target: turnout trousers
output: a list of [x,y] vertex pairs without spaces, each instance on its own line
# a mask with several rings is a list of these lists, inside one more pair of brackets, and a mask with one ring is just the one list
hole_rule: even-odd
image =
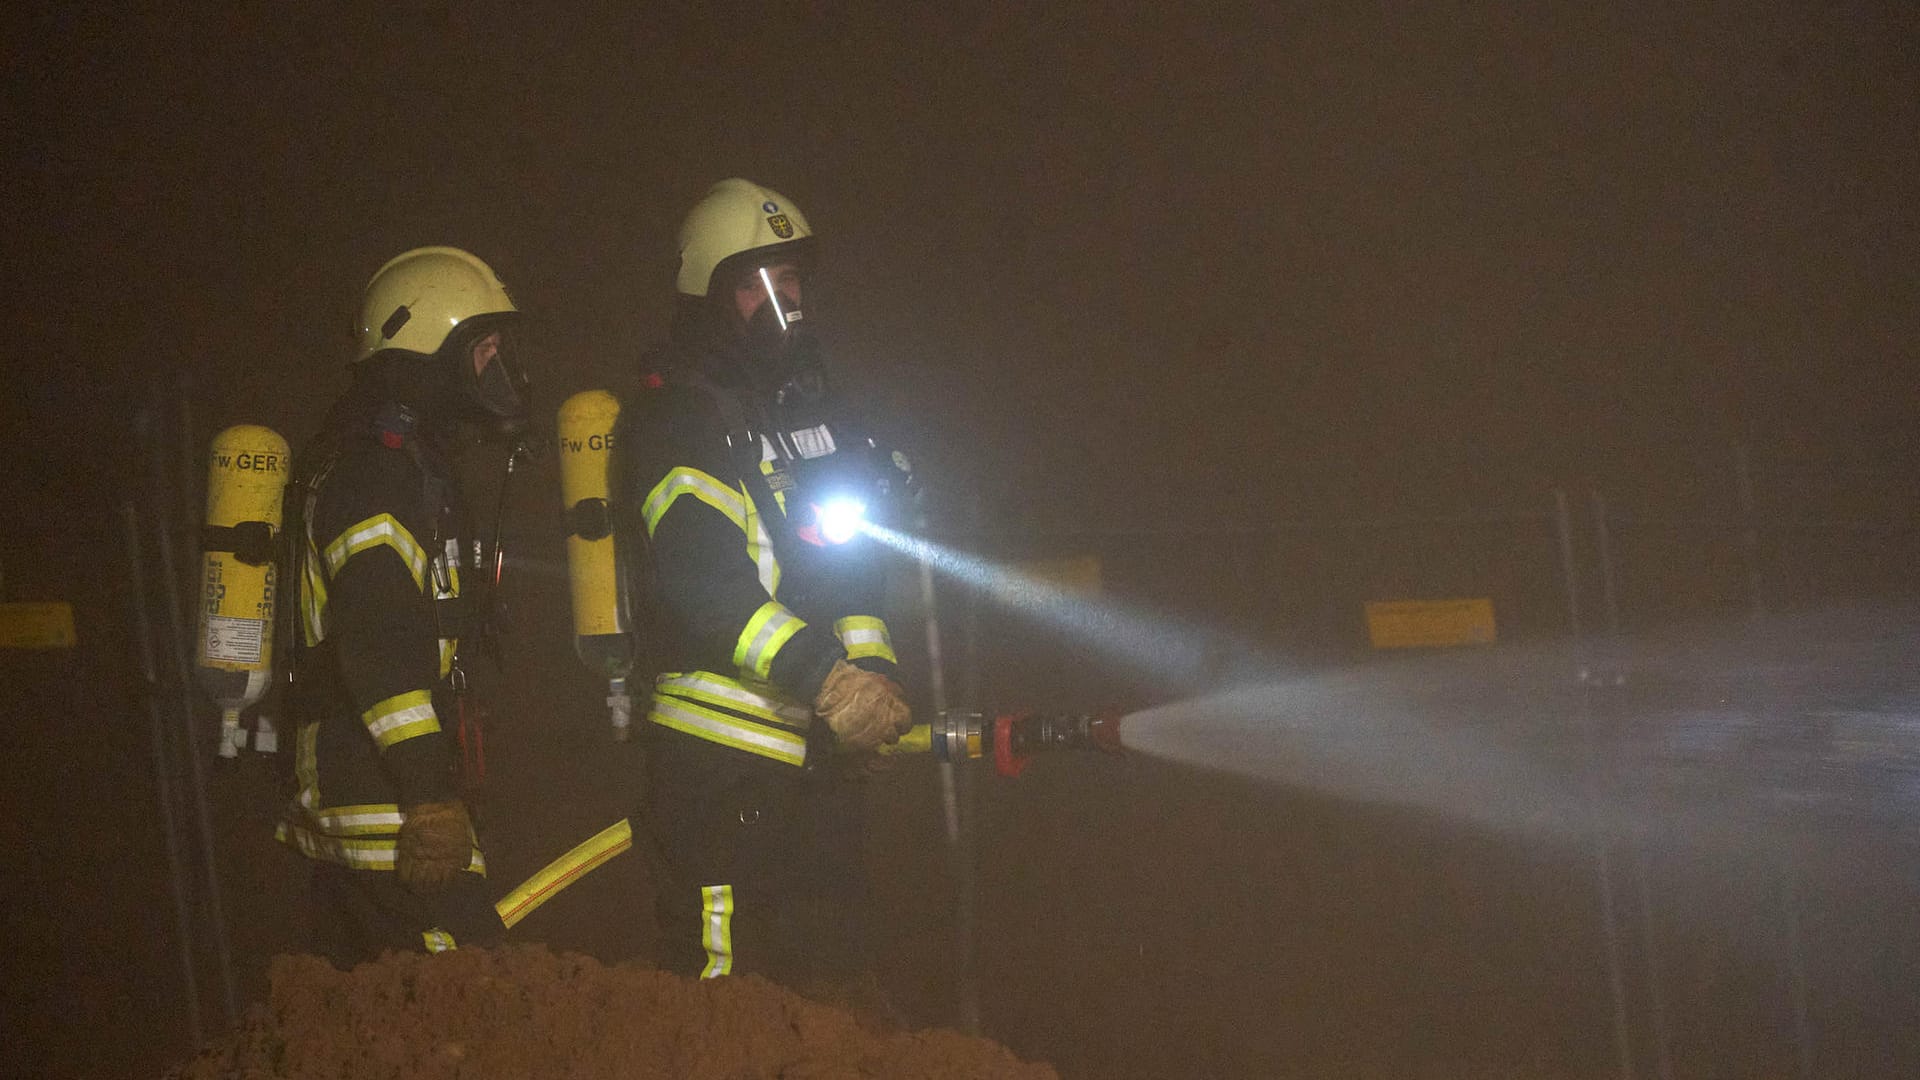
[[473,872],[457,872],[440,893],[422,897],[403,886],[393,872],[355,869],[317,860],[312,862],[311,903],[311,937],[313,950],[343,970],[390,952],[438,952],[464,945],[490,945],[499,943],[504,930],[492,902],[487,879]]
[[656,914],[661,934],[661,967],[677,973],[705,977],[757,973],[796,988],[843,982],[869,974],[873,964],[868,932],[869,888],[865,865],[864,784],[830,769],[810,771],[649,724],[648,782],[645,814],[656,876]]

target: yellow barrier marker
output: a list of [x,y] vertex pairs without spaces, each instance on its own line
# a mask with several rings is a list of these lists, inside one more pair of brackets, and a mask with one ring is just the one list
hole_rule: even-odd
[[0,603],[0,648],[35,649],[72,648],[78,643],[71,604],[63,601],[46,602],[16,602]]
[[1366,602],[1365,611],[1370,641],[1374,648],[1414,648],[1490,644],[1497,640],[1493,607],[1490,598],[1470,599],[1385,601]]

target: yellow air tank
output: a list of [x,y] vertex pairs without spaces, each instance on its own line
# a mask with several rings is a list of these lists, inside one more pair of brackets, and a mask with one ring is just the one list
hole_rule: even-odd
[[627,684],[636,654],[626,615],[624,570],[617,556],[610,511],[608,470],[620,403],[610,392],[592,389],[574,395],[561,404],[557,418],[560,484],[568,531],[567,554],[576,653],[591,672],[609,681],[608,704],[615,740],[625,741],[630,735],[631,700]]
[[[213,440],[209,456],[206,511],[202,544],[202,590],[198,625],[197,672],[200,683],[222,711],[219,755],[233,758],[245,737],[239,725],[242,712],[259,701],[272,682],[278,536],[282,520],[282,493],[290,476],[291,458],[286,441],[269,427],[241,424],[223,430]],[[270,751],[271,736],[264,727],[257,747]]]

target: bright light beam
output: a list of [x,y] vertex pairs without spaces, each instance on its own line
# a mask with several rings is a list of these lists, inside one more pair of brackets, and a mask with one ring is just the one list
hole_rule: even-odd
[[1082,643],[1114,659],[1189,686],[1216,684],[1248,670],[1255,657],[1217,632],[1133,611],[1114,603],[1079,594],[989,560],[870,522],[861,522],[860,532],[976,589],[997,604],[1033,620],[1064,631]]

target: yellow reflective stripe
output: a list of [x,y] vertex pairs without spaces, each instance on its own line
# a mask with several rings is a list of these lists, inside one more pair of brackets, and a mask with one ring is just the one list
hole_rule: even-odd
[[632,846],[631,821],[623,818],[552,862],[496,903],[495,909],[505,927],[510,928],[549,899],[585,875]]
[[325,551],[325,559],[329,573],[336,576],[350,558],[363,551],[382,546],[390,547],[409,569],[416,587],[424,591],[428,557],[408,529],[389,514],[381,513],[350,527],[328,545]]
[[392,870],[395,861],[396,839],[390,838],[365,839],[330,837],[291,822],[281,822],[276,834],[278,838],[310,858],[331,862],[357,869]]
[[866,657],[878,657],[897,664],[897,659],[891,644],[889,631],[882,619],[869,616],[850,616],[835,621],[834,628],[850,659]]
[[302,827],[324,835],[339,837],[390,834],[396,833],[403,819],[396,804],[360,804],[332,807],[323,807],[318,782],[317,741],[320,729],[318,722],[301,725],[296,740],[296,777],[298,788],[292,812],[297,814]]
[[318,779],[317,750],[319,723],[306,723],[301,726],[297,735],[296,758],[296,779],[298,784],[296,805],[306,811],[314,811],[321,806]]
[[[775,468],[775,463],[772,457],[773,449],[771,443],[763,439],[766,455],[759,466],[763,476],[770,478]],[[783,514],[787,512],[787,492],[778,490],[771,490],[779,508]]]
[[[460,553],[457,541],[451,538],[445,541],[443,553],[432,564],[435,580],[435,591],[437,599],[453,599],[461,595],[460,569]],[[439,676],[444,679],[450,675],[458,647],[458,638],[439,638]],[[443,576],[445,587],[441,588]]]
[[654,534],[661,519],[676,500],[683,495],[691,495],[722,513],[737,527],[745,529],[746,508],[741,494],[703,471],[687,467],[675,467],[652,490],[643,503],[642,511],[649,537]]
[[708,741],[796,766],[804,764],[806,752],[805,739],[799,735],[713,710],[693,702],[667,696],[655,695],[648,717],[649,721]]
[[325,808],[314,813],[312,819],[318,830],[327,835],[340,837],[391,834],[397,833],[404,819],[396,804],[368,804],[352,806]]
[[[398,842],[393,837],[355,838],[327,836],[298,822],[283,821],[276,827],[276,838],[299,851],[307,857],[330,862],[356,869],[393,870]],[[487,874],[483,854],[475,846],[465,871],[483,875]]]
[[325,583],[325,577],[321,570],[319,554],[309,536],[306,540],[306,556],[302,561],[304,587],[300,593],[301,607],[307,646],[314,646],[324,640],[325,632],[324,616],[328,595]]
[[732,972],[733,960],[731,937],[731,920],[734,910],[733,892],[730,885],[703,886],[703,943],[708,961],[700,974],[703,979],[728,975]]
[[761,720],[804,729],[812,722],[812,709],[779,695],[776,688],[766,684],[751,686],[743,682],[706,672],[666,673],[656,679],[655,690],[742,712]]
[[450,932],[437,928],[422,932],[423,943],[427,952],[434,954],[455,950],[457,946],[453,936]]
[[748,499],[746,503],[746,521],[743,528],[747,535],[747,552],[749,559],[755,563],[760,583],[770,597],[776,597],[782,576],[782,570],[775,555],[773,543],[761,515],[752,500]]
[[293,826],[326,838],[391,838],[396,835],[404,819],[397,805],[389,803],[318,808],[301,805],[291,808],[289,821]]
[[408,739],[441,731],[429,690],[414,690],[382,700],[361,714],[361,719],[380,748],[384,750]]
[[806,623],[776,601],[769,600],[758,609],[748,622],[737,640],[732,660],[738,669],[763,680],[767,678],[771,666],[780,649]]

